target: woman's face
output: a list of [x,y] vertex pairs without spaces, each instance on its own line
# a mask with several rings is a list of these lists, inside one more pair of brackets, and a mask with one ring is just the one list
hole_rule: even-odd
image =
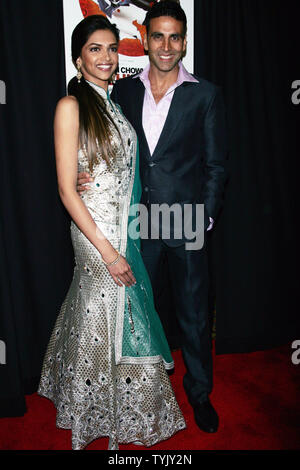
[[91,35],[81,51],[81,55],[75,63],[81,67],[81,71],[85,79],[94,83],[102,87],[107,90],[109,79],[116,70],[118,63],[118,44],[115,35],[109,30],[97,30]]

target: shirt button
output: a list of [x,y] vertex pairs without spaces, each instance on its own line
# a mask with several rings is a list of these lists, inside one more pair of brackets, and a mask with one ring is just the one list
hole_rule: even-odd
[[149,167],[151,167],[151,168],[155,166],[156,164],[154,162],[150,162],[152,163],[149,163]]
[[149,188],[147,186],[144,188],[145,192],[148,192]]

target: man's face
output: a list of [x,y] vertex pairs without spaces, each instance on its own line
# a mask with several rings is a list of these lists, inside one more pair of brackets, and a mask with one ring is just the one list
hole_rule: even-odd
[[144,41],[144,48],[149,54],[149,58],[151,66],[154,67],[160,71],[168,73],[176,67],[186,49],[186,39],[183,35],[183,26],[182,22],[168,16],[163,16],[151,19],[149,29],[148,36],[145,34]]

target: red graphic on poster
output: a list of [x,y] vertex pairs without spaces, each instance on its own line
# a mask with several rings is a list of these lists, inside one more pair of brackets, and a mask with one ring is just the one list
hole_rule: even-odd
[[97,14],[100,15],[106,16],[105,14],[94,1],[90,0],[79,0],[80,5],[82,13],[84,17],[84,18],[88,16]]
[[[142,40],[146,31],[146,27],[138,23],[135,19],[132,23],[135,27],[140,38],[129,38],[127,37],[120,40],[119,47],[119,53],[126,56],[135,57],[144,56],[145,53]],[[97,14],[107,16],[103,10],[101,10],[100,6],[92,0],[79,0],[81,10],[84,17]],[[149,6],[151,6],[152,2],[149,2]]]

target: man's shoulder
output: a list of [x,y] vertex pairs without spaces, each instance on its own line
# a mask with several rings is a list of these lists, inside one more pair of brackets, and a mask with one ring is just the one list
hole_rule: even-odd
[[139,78],[134,78],[134,76],[129,76],[131,77],[126,77],[118,80],[114,85],[111,95],[112,100],[120,105],[125,113],[125,114],[129,112],[129,108],[131,108],[134,102],[133,97],[137,96],[141,90],[140,88],[142,84]]
[[132,75],[134,76],[127,77],[117,80],[117,81],[114,86],[116,89],[120,89],[133,88],[137,86],[139,84],[140,80],[137,76],[138,75]]
[[[195,89],[198,92],[204,93],[208,95],[215,95],[220,89],[220,87],[213,83],[201,77],[194,74],[190,74],[199,82],[192,82],[194,86],[195,84]],[[189,83],[191,83],[190,82],[186,82]]]

